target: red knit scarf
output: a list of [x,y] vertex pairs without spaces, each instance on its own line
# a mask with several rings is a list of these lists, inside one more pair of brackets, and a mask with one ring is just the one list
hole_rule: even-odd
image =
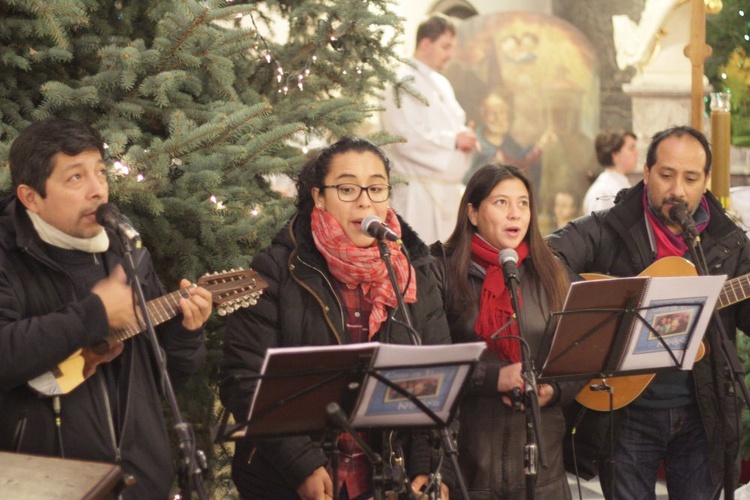
[[[356,247],[346,235],[337,220],[328,212],[315,207],[312,212],[311,227],[315,245],[327,262],[331,274],[351,290],[361,285],[364,299],[373,305],[369,320],[369,333],[370,339],[379,329],[381,325],[387,318],[386,307],[396,307],[397,301],[386,267],[376,244],[365,248]],[[408,262],[398,243],[387,241],[387,245],[391,251],[391,258],[399,287],[403,293],[409,274],[411,279],[404,294],[405,303],[416,303],[416,281],[414,268],[410,271]],[[386,222],[397,235],[401,237],[401,228],[397,217],[392,209],[388,209]]]
[[[486,269],[486,275],[482,286],[478,316],[474,326],[477,336],[487,342],[489,350],[496,353],[500,359],[512,362],[520,362],[521,358],[520,342],[515,340],[502,340],[508,336],[519,336],[517,321],[511,321],[514,313],[509,290],[506,286],[502,268],[498,259],[499,251],[488,243],[477,234],[474,234],[471,246],[472,260]],[[518,254],[518,267],[528,255],[528,246],[525,240],[515,249]],[[497,338],[493,340],[490,337],[508,323],[498,334]],[[521,307],[520,288],[518,302]]]

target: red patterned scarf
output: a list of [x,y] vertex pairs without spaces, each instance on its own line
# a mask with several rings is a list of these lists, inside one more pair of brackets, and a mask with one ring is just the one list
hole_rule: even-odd
[[[474,326],[476,332],[479,338],[483,339],[487,342],[489,350],[496,353],[503,360],[514,362],[521,362],[520,342],[513,340],[500,340],[505,336],[519,336],[518,325],[516,321],[511,321],[514,313],[509,290],[506,286],[502,268],[498,259],[499,251],[484,240],[478,234],[474,234],[471,246],[472,260],[486,269],[486,275],[482,286],[478,316]],[[525,240],[515,249],[518,254],[518,264],[519,268],[528,253],[528,246]],[[506,327],[498,333],[498,338],[493,341],[490,337],[507,323]],[[518,301],[521,308],[520,288]]]
[[[331,274],[351,290],[361,285],[364,299],[373,305],[369,320],[369,333],[370,339],[379,330],[381,325],[387,318],[386,307],[396,307],[397,301],[385,264],[376,244],[366,248],[361,248],[354,245],[346,235],[338,222],[330,213],[315,207],[312,212],[311,227],[315,245],[327,261]],[[396,275],[399,287],[403,291],[410,273],[411,279],[404,294],[405,303],[416,303],[416,278],[414,268],[409,269],[408,261],[397,243],[388,241],[387,245],[391,251],[391,259]],[[397,235],[401,237],[401,226],[393,209],[388,209],[386,222]]]
[[[669,256],[677,256],[682,257],[687,253],[688,247],[682,238],[671,232],[664,223],[653,214],[648,203],[647,188],[644,188],[642,201],[645,213],[650,224],[656,241],[657,251],[656,260]],[[700,205],[707,215],[710,216],[708,204],[704,196],[701,201]],[[700,234],[708,223],[708,220],[696,224],[696,228]]]

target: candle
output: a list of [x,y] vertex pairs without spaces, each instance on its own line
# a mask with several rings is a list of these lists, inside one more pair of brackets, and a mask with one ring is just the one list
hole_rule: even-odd
[[711,93],[711,136],[713,159],[711,172],[711,191],[721,202],[725,209],[729,209],[730,167],[730,148],[731,130],[730,97],[728,93]]

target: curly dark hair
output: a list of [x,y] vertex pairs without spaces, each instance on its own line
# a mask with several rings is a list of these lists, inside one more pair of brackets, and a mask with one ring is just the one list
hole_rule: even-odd
[[331,162],[336,155],[343,154],[351,151],[360,152],[371,152],[381,159],[386,169],[386,173],[390,178],[390,161],[383,151],[375,144],[364,138],[344,136],[333,144],[318,151],[304,164],[296,179],[297,198],[295,204],[299,213],[311,213],[314,205],[312,194],[312,187],[323,188],[324,180],[330,169]]

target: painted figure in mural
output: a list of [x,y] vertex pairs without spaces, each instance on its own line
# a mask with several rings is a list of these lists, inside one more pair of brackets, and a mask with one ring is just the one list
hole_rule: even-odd
[[574,195],[567,191],[559,191],[555,193],[553,211],[555,225],[555,229],[558,229],[562,227],[570,221],[576,218],[580,215],[580,207],[578,202]]
[[507,91],[500,88],[492,91],[483,99],[481,109],[481,121],[477,129],[477,134],[482,150],[475,153],[470,170],[463,181],[468,182],[469,178],[482,166],[492,162],[519,167],[528,176],[537,190],[541,180],[541,158],[543,149],[556,140],[555,135],[551,130],[542,135],[537,142],[529,146],[523,147],[513,138],[511,131],[514,116],[513,95]]
[[400,69],[399,80],[407,83],[426,98],[429,104],[404,91],[398,92],[393,88],[387,88],[380,117],[382,128],[387,132],[406,138],[406,142],[394,144],[388,148],[395,171],[406,178],[408,184],[394,187],[393,208],[410,223],[425,242],[447,238],[455,218],[463,184],[462,180],[470,165],[473,152],[479,148],[475,132],[466,125],[466,115],[455,97],[450,82],[439,72],[452,57],[456,30],[452,23],[444,16],[434,16],[420,24],[417,33],[417,44],[413,59]]
[[[543,234],[555,230],[554,205],[557,192],[566,192],[581,201],[587,189],[600,171],[594,153],[593,138],[599,129],[599,80],[597,54],[586,37],[570,24],[556,17],[526,12],[507,12],[471,17],[460,25],[459,51],[478,44],[484,57],[476,76],[482,83],[474,93],[464,90],[460,95],[480,95],[484,88],[502,88],[513,97],[508,104],[513,114],[507,135],[518,145],[520,152],[516,158],[523,158],[537,146],[544,145],[544,154],[539,158],[540,164],[527,171],[532,178],[539,197],[539,216]],[[466,77],[463,82],[452,80],[454,87],[465,85]],[[484,154],[483,162],[490,161],[490,156]]]
[[620,190],[629,188],[631,185],[627,175],[636,171],[638,167],[638,157],[635,134],[629,131],[619,130],[602,132],[596,136],[595,147],[598,162],[604,170],[586,192],[583,203],[583,212],[587,214],[595,210],[600,210],[614,206],[615,197]]

